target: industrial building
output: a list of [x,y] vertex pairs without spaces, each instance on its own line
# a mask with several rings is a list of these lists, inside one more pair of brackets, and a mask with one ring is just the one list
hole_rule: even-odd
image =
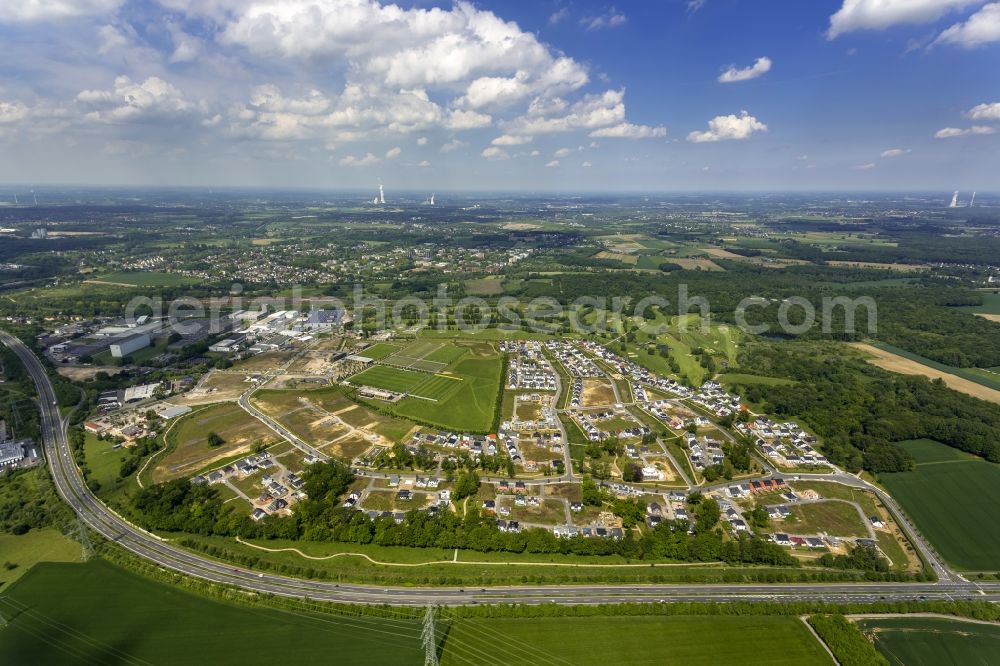
[[110,349],[112,357],[117,358],[122,358],[136,351],[147,348],[152,344],[148,334],[143,333],[127,337],[110,344]]

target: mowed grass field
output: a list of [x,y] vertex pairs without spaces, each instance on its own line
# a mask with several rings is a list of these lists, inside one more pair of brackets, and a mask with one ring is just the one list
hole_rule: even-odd
[[1000,625],[989,625],[953,619],[921,617],[897,617],[895,618],[860,619],[856,622],[863,632],[873,639],[876,648],[895,666],[959,666],[1000,664]]
[[248,664],[325,663],[333,661],[344,664],[422,664],[418,621],[350,617],[239,607],[205,598],[138,576],[99,559],[85,564],[45,564],[35,567],[0,599],[0,610],[10,625],[0,631],[0,663],[20,666],[94,664]]
[[[22,535],[0,534],[0,559],[4,565],[0,570],[0,595],[4,594],[11,584],[26,573],[39,562],[80,562],[82,557],[82,548],[80,544],[64,535],[56,529],[50,528],[34,529]],[[7,563],[15,566],[8,568]]]
[[447,429],[478,431],[486,431],[492,426],[501,388],[502,358],[490,344],[479,344],[470,348],[470,353],[451,365],[444,371],[445,377],[434,376],[424,385],[417,387],[414,393],[429,397],[438,396],[432,401],[413,397],[405,398],[393,407],[399,415],[433,423]]
[[378,365],[370,368],[352,377],[350,381],[354,384],[368,386],[401,393],[406,393],[411,391],[426,379],[426,374],[415,371],[407,370],[395,367]]
[[995,571],[1000,568],[1000,523],[996,522],[995,507],[1000,505],[1000,466],[930,440],[913,440],[901,444],[915,456],[917,464],[915,471],[880,475],[880,481],[900,504],[942,556],[956,567],[974,571]]
[[[174,423],[167,435],[168,451],[157,458],[153,464],[152,481],[159,483],[183,476],[191,476],[214,461],[229,457],[244,451],[249,452],[256,443],[272,444],[279,439],[269,428],[234,403],[222,403],[194,411]],[[223,444],[214,448],[208,446],[207,438],[210,432],[215,432],[225,440]]]
[[625,664],[630,666],[676,664],[695,666],[793,664],[797,666],[830,665],[832,660],[798,617],[680,616],[657,617],[636,616],[629,617],[539,618],[464,620],[454,622],[444,644],[441,660],[442,666],[459,666],[474,663],[490,663],[515,664],[554,664],[579,666]]
[[388,407],[399,416],[437,425],[446,429],[477,431],[486,431],[491,427],[501,386],[502,358],[493,343],[486,341],[471,341],[460,338],[452,340],[422,338],[408,344],[396,352],[384,357],[383,364],[369,368],[349,379],[353,385],[365,385],[410,395]]

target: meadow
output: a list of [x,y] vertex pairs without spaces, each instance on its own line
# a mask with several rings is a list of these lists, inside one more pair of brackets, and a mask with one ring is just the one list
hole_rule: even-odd
[[82,554],[81,545],[52,527],[33,529],[22,535],[0,534],[0,556],[3,566],[0,570],[0,595],[9,588],[11,584],[25,574],[35,565],[40,562],[80,562]]
[[[415,397],[406,398],[395,405],[395,410],[399,415],[436,424],[444,428],[482,432],[489,430],[492,426],[501,387],[502,358],[490,346],[480,345],[475,355],[464,356],[449,367],[446,373],[462,380],[460,386],[433,402]],[[429,390],[443,390],[449,385],[436,382]],[[454,379],[433,378],[437,381],[456,383]],[[417,393],[423,394],[423,387],[418,387]]]
[[997,556],[1000,551],[1000,525],[996,522],[993,508],[1000,502],[1000,466],[930,440],[915,440],[901,443],[915,457],[917,465],[914,471],[880,475],[880,481],[903,508],[943,557],[958,568],[976,571],[996,571],[1000,566]]
[[[234,403],[222,403],[191,412],[172,424],[166,438],[167,451],[156,458],[152,465],[152,481],[160,483],[176,478],[193,475],[213,462],[244,452],[250,452],[255,444],[268,445],[278,440],[277,436],[266,426]],[[225,441],[220,446],[210,447],[206,439],[211,431],[217,434]]]
[[683,616],[660,617],[637,616],[631,617],[531,618],[520,619],[496,618],[487,620],[467,619],[454,623],[444,643],[441,661],[442,666],[486,662],[514,664],[552,664],[580,666],[614,664],[646,665],[663,664],[684,664],[688,666],[735,664],[796,664],[800,666],[830,664],[832,660],[802,622],[797,617]]
[[171,586],[146,579],[99,559],[85,564],[44,564],[36,566],[0,599],[0,610],[10,625],[0,632],[0,662],[22,666],[60,664],[195,664],[324,663],[334,654],[341,663],[421,664],[419,622],[355,617],[243,607],[204,598]]
[[972,664],[1000,664],[1000,626],[959,620],[933,617],[893,617],[895,618],[857,619],[858,628],[874,640],[875,647],[894,665],[917,666],[964,666]]

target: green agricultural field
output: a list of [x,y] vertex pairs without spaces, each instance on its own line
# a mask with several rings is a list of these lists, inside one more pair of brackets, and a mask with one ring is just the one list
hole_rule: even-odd
[[987,462],[928,439],[901,443],[918,459],[915,471],[880,475],[879,479],[945,559],[961,569],[995,571],[998,566],[997,554],[1000,550],[1000,524],[995,519],[994,507],[1000,503],[1000,465]]
[[426,380],[428,374],[387,366],[374,366],[351,378],[352,384],[363,385],[401,393],[409,392]]
[[45,564],[37,566],[0,598],[0,609],[10,625],[0,631],[0,663],[22,666],[60,664],[222,664],[327,663],[334,654],[338,663],[421,664],[420,622],[342,616],[241,607],[211,600],[132,574],[100,559],[84,564]]
[[693,666],[792,664],[799,666],[832,664],[831,658],[797,617],[683,616],[658,617],[636,616],[630,617],[546,618],[459,620],[454,623],[444,643],[441,661],[442,666],[453,666],[474,663],[597,665],[616,664],[643,665],[678,664]]
[[975,313],[1000,315],[1000,293],[996,292],[982,292],[984,304],[977,306],[966,306],[959,309]]
[[859,628],[874,641],[875,647],[895,666],[958,666],[1000,664],[1000,626],[983,624],[954,619],[919,617],[893,617],[895,618],[861,619],[857,621]]
[[0,596],[15,581],[24,575],[35,565],[40,562],[80,562],[82,555],[81,544],[64,535],[54,528],[34,529],[22,535],[0,534],[0,574]]

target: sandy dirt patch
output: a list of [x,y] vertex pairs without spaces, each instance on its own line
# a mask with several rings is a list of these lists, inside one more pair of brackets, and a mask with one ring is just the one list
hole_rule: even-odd
[[862,351],[872,356],[866,360],[874,365],[883,369],[902,374],[927,376],[932,379],[941,378],[948,387],[980,399],[995,403],[1000,405],[1000,391],[979,384],[950,373],[945,372],[864,343],[849,343],[854,348]]

